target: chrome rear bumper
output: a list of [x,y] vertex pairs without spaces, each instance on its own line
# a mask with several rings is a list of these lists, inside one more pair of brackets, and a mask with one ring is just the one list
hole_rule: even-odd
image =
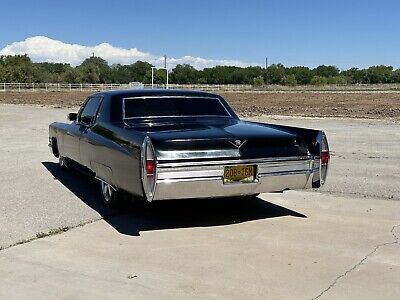
[[[161,163],[157,165],[157,175],[153,200],[181,199],[186,198],[199,198],[222,197],[249,195],[261,193],[282,191],[288,189],[299,189],[312,188],[319,176],[320,161],[319,157],[309,156],[297,157],[249,160],[240,160],[212,161],[192,163]],[[248,183],[241,183],[223,184],[224,167],[230,165],[257,165],[257,172],[254,182]]]

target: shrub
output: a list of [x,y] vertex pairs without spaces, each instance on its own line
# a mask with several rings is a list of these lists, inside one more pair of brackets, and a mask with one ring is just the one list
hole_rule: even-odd
[[345,76],[336,76],[328,78],[327,77],[327,82],[328,84],[345,85],[349,83],[349,78]]
[[254,77],[253,80],[253,85],[256,86],[262,86],[264,84],[264,80],[262,76],[256,76],[258,77]]
[[315,85],[326,85],[328,82],[326,77],[318,76],[314,76],[311,80],[310,84]]
[[282,81],[281,79],[281,84],[287,86],[295,86],[297,85],[297,81],[295,75],[293,74],[289,74],[291,75],[287,75],[283,76]]

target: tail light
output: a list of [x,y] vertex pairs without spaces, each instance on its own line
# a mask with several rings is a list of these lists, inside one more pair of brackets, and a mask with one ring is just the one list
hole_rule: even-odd
[[321,153],[321,166],[325,166],[328,165],[329,159],[329,153],[328,151],[324,151],[324,149]]
[[330,157],[329,148],[328,144],[327,139],[324,133],[322,135],[321,147],[320,156],[320,167],[321,165],[320,172],[321,173],[320,176],[321,184],[322,186],[325,182],[327,175],[328,168]]
[[152,176],[154,175],[154,171],[155,165],[154,160],[146,160],[146,176]]
[[156,161],[154,148],[150,139],[150,138],[146,137],[143,143],[142,148],[142,182],[144,193],[148,201],[152,201],[154,195],[156,180]]
[[315,160],[314,165],[314,172],[312,185],[314,188],[318,188],[324,184],[326,180],[328,169],[330,157],[328,142],[324,132],[321,131],[318,135],[316,141],[316,150],[315,156],[319,156],[319,160]]

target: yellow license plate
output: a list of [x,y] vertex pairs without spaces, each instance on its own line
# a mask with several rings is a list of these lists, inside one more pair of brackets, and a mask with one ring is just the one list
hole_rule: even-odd
[[255,178],[256,168],[254,165],[236,165],[234,166],[228,166],[224,167],[224,175],[223,182],[226,183],[242,182],[245,183],[249,182],[253,182]]

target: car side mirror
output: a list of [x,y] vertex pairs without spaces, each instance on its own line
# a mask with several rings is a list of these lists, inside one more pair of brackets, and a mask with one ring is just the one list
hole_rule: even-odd
[[92,123],[93,117],[87,116],[82,116],[81,120],[79,121],[83,124],[88,126]]
[[76,121],[77,119],[77,113],[68,113],[67,118],[69,121]]

